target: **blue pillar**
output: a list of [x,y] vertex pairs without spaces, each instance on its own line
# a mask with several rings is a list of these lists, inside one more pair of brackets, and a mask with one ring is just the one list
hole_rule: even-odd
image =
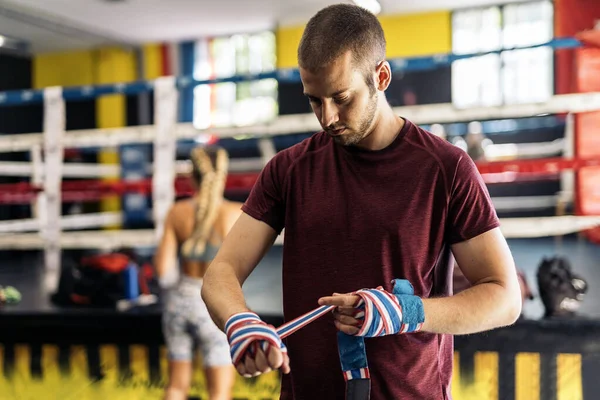
[[[180,72],[182,76],[193,76],[194,71],[195,53],[195,42],[185,42],[180,44]],[[179,118],[180,122],[193,122],[194,96],[194,87],[190,86],[180,90],[180,103],[179,110],[180,114]]]
[[[144,144],[120,145],[121,177],[124,181],[134,181],[144,179],[151,178],[153,172],[148,170],[151,164],[152,158],[151,145]],[[123,228],[143,228],[152,223],[150,195],[139,193],[129,193],[122,196],[123,224]]]

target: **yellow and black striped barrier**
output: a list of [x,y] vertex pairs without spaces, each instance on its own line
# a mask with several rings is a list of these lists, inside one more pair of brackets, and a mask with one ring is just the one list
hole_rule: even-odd
[[501,354],[494,352],[477,352],[472,355],[473,369],[461,370],[461,354],[456,352],[454,358],[455,373],[453,377],[453,396],[455,400],[474,400],[478,399],[497,400],[544,400],[548,399],[565,400],[584,400],[582,382],[582,354],[561,354],[551,355],[536,353]]
[[[0,400],[66,400],[70,399],[85,400],[139,400],[161,399],[168,375],[166,353],[165,347],[151,347],[143,345],[89,345],[59,346],[51,344],[38,345],[16,344],[14,345],[0,345]],[[259,400],[279,399],[279,376],[275,371],[256,379],[245,379],[238,376],[234,391],[234,399]],[[200,361],[197,360],[190,398],[207,399],[207,393]]]
[[[129,345],[84,345],[62,346],[51,344],[37,345],[16,344],[12,345],[0,345],[0,399],[28,400],[47,399],[115,400],[160,399],[166,383],[167,373],[166,351],[163,346]],[[558,354],[553,357],[538,353],[519,353],[512,356],[495,352],[479,352],[463,355],[457,351],[454,356],[455,370],[453,381],[453,396],[455,400],[496,400],[512,398],[519,400],[574,400],[583,399],[582,370],[582,354]],[[234,391],[234,399],[261,400],[279,399],[279,376],[276,371],[255,379],[244,379],[238,376]],[[190,398],[207,399],[206,387],[202,373],[201,361],[197,361]]]
[[564,320],[522,320],[512,326],[474,335],[458,336],[454,338],[455,346],[453,392],[455,399],[526,400],[593,400],[600,399],[600,321],[577,319]]
[[[81,400],[109,399],[114,400],[161,399],[167,378],[167,361],[162,339],[159,314],[153,315],[134,314],[120,315],[87,312],[56,315],[3,315],[0,322],[0,400],[76,399]],[[521,321],[513,326],[479,334],[455,337],[454,371],[452,387],[453,400],[600,400],[600,321],[583,321]],[[278,399],[280,384],[278,372],[252,379],[238,377],[234,389],[235,399],[260,400]],[[197,361],[190,399],[206,399],[206,389],[200,361]],[[276,326],[282,321],[268,320]]]

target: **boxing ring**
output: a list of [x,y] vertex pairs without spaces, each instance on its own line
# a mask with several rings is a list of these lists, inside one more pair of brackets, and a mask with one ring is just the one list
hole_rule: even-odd
[[[44,102],[44,132],[0,136],[0,152],[29,152],[29,162],[0,162],[0,175],[27,178],[26,182],[0,184],[0,204],[30,205],[32,219],[0,221],[0,250],[43,250],[46,289],[55,290],[60,272],[61,250],[109,250],[126,247],[152,249],[160,236],[167,211],[177,196],[191,195],[192,189],[185,176],[191,171],[189,162],[176,160],[177,141],[191,140],[197,143],[215,143],[222,139],[257,138],[261,157],[244,159],[232,159],[226,186],[226,192],[249,192],[260,171],[276,153],[274,137],[320,131],[319,123],[313,114],[284,115],[260,125],[197,129],[190,123],[177,123],[178,92],[182,89],[198,85],[274,78],[281,82],[298,82],[299,75],[297,70],[280,70],[270,73],[199,81],[189,77],[164,77],[156,80],[89,87],[53,88],[0,93],[0,107]],[[501,218],[501,229],[507,238],[529,238],[559,236],[577,233],[600,226],[600,212],[588,215],[559,215],[566,205],[578,202],[577,172],[583,169],[600,168],[600,155],[582,158],[575,155],[575,116],[600,111],[600,92],[555,95],[544,103],[461,109],[449,104],[395,107],[393,112],[437,133],[441,124],[512,119],[548,115],[565,115],[565,138],[546,143],[504,144],[486,146],[489,161],[476,163],[487,184],[534,180],[549,176],[560,176],[562,190],[555,196],[540,196],[492,199],[497,209],[536,208],[542,203],[557,208],[557,216],[547,217]],[[108,129],[66,130],[65,102],[87,99],[113,94],[134,95],[154,91],[154,125]],[[122,175],[122,166],[65,162],[65,150],[113,147],[150,143],[154,161],[145,166],[145,176],[107,181],[102,178]],[[62,203],[97,201],[108,196],[123,196],[127,194],[139,194],[152,197],[151,229],[105,229],[125,221],[124,212],[107,212],[62,216]],[[449,65],[455,60],[482,55],[451,55],[390,60],[393,72],[415,71]],[[125,329],[153,331],[159,326],[154,320],[142,319],[128,322],[122,317],[123,330],[109,328],[110,340],[135,343],[135,335]],[[558,39],[544,45],[556,49],[579,48],[582,44],[574,39]],[[91,315],[84,324],[91,331],[101,326]],[[155,346],[161,338],[152,333],[149,346]],[[156,361],[158,350],[149,350],[147,357]],[[283,243],[285,232],[276,240],[276,246]],[[461,358],[462,365],[468,365],[469,356]],[[563,327],[557,334],[567,334],[569,328]],[[478,357],[471,353],[471,362],[476,363]],[[505,333],[499,332],[499,338],[506,340]],[[514,351],[526,352],[524,345]],[[530,351],[543,351],[541,345]],[[486,348],[483,341],[477,345]]]

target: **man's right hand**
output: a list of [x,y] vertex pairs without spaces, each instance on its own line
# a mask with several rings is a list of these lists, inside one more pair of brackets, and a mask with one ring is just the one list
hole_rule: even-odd
[[239,374],[245,377],[257,376],[275,369],[281,369],[284,374],[290,373],[289,360],[286,348],[274,327],[263,322],[254,312],[244,312],[233,315],[229,318],[225,326],[225,331],[229,341],[232,361]]

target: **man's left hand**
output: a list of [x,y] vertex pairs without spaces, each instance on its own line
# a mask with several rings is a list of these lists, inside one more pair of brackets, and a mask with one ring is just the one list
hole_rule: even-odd
[[318,300],[319,305],[331,305],[336,306],[333,312],[335,326],[340,331],[349,335],[355,335],[359,330],[363,322],[361,318],[365,315],[362,310],[355,308],[360,301],[360,297],[351,293],[343,294],[334,293],[332,296],[323,297]]
[[407,280],[395,279],[392,293],[386,291],[381,287],[374,289],[362,289],[349,294],[339,294],[335,293],[331,296],[320,298],[318,304],[336,306],[333,313],[335,326],[340,331],[349,335],[373,337],[414,332],[420,331],[425,319],[422,300],[414,294],[414,290],[412,286]]

